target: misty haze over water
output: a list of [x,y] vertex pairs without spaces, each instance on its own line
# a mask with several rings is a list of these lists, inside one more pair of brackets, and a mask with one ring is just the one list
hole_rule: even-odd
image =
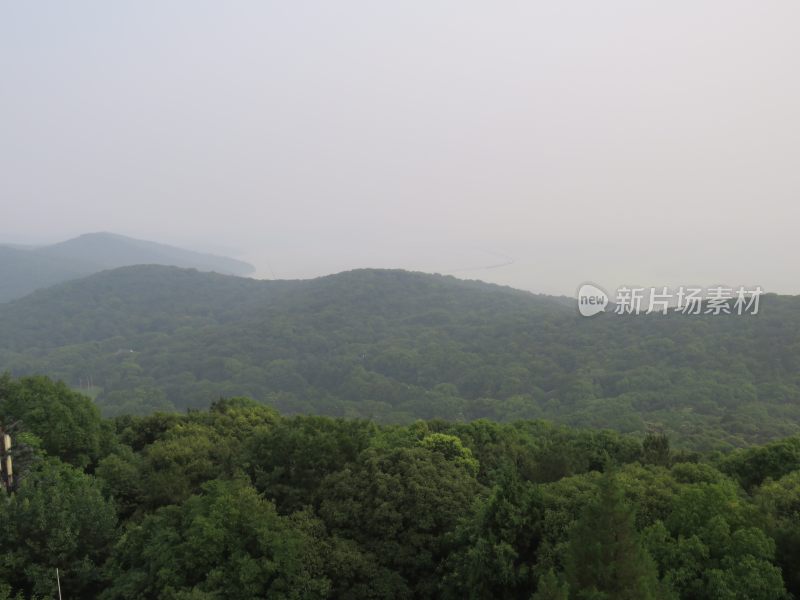
[[798,255],[800,128],[800,44],[796,32],[800,6],[796,2],[675,4],[616,1],[600,3],[511,3],[502,9],[484,4],[443,2],[398,5],[358,2],[326,4],[244,2],[230,12],[206,2],[110,5],[87,3],[7,6],[0,27],[0,61],[5,75],[0,110],[8,117],[0,147],[0,209],[0,241],[51,244],[89,231],[106,231],[250,259],[263,277],[308,277],[358,267],[399,267],[474,277],[538,292],[572,294],[587,279],[606,285],[760,285],[771,292],[800,293],[790,256]]

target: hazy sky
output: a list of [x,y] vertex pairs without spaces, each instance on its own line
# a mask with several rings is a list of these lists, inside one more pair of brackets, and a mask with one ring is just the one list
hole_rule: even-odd
[[572,294],[583,280],[606,285],[760,284],[770,291],[799,294],[800,213],[800,1],[782,0],[438,2],[246,1],[0,2],[0,239],[13,242],[50,242],[90,231],[108,231],[237,255],[257,264],[261,276],[304,277],[364,266],[401,267],[478,278],[541,292]]

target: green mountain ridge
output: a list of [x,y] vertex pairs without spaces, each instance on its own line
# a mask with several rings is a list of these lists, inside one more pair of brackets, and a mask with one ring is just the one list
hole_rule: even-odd
[[107,415],[205,408],[220,397],[249,396],[287,413],[311,413],[398,422],[436,418],[458,421],[486,418],[502,421],[545,418],[575,426],[613,428],[627,433],[662,429],[683,445],[701,449],[746,445],[800,432],[800,298],[764,296],[759,316],[659,316],[622,317],[609,314],[584,319],[561,298],[542,296],[490,284],[422,273],[364,269],[310,280],[260,281],[169,267],[135,266],[108,271],[40,291],[0,307],[0,369],[19,375],[41,373],[62,379],[77,389],[91,382],[98,404]]

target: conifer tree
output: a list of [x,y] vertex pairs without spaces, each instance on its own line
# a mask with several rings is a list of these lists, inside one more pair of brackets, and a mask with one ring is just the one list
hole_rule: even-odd
[[568,600],[569,596],[567,586],[551,569],[544,575],[539,578],[537,589],[536,593],[532,596],[531,600]]
[[587,506],[573,528],[570,538],[566,563],[566,578],[573,597],[594,600],[654,600],[664,597],[660,592],[656,565],[640,542],[635,529],[633,511],[626,502],[612,475],[607,473],[601,481],[596,499]]

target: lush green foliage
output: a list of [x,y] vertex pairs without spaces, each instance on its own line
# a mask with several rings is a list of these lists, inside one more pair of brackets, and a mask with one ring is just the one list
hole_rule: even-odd
[[308,281],[257,281],[164,267],[142,266],[109,271],[43,291],[0,307],[0,367],[16,376],[44,372],[94,396],[106,416],[205,408],[220,397],[249,396],[286,414],[306,413],[363,418],[385,423],[408,423],[418,418],[463,421],[484,418],[499,421],[546,418],[574,426],[643,433],[650,429],[667,432],[675,445],[706,451],[758,443],[800,433],[800,299],[771,296],[762,298],[760,315],[743,317],[695,316],[623,317],[607,314],[582,319],[566,299],[538,296],[482,283],[400,271],[361,270]]
[[[16,449],[30,443],[34,458],[21,466],[18,489],[0,500],[0,598],[53,597],[57,566],[66,598],[126,599],[387,598],[557,599],[668,598],[739,600],[781,600],[800,593],[800,471],[796,437],[723,455],[676,453],[662,435],[639,437],[605,431],[579,430],[539,421],[454,423],[434,420],[379,426],[368,421],[279,415],[272,409],[242,398],[217,401],[209,410],[100,420],[86,399],[44,378],[3,379],[0,389],[0,422],[16,422]],[[38,406],[69,422],[69,435],[38,420]]]

